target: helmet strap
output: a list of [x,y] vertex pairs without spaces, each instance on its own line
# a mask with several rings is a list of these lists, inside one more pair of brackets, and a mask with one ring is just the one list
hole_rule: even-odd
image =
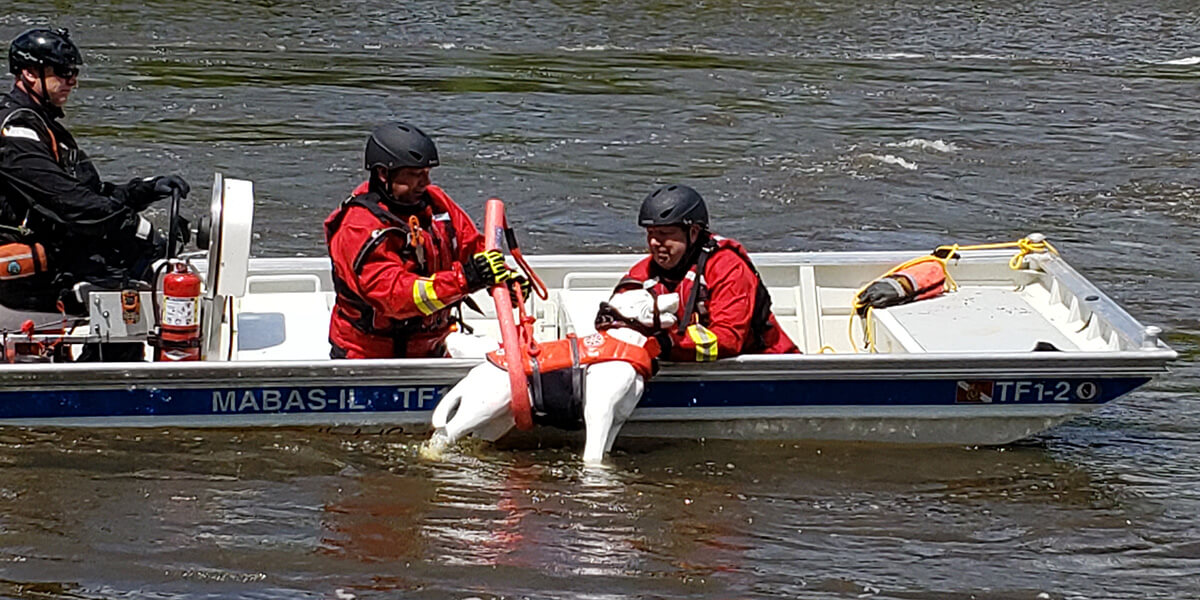
[[[45,74],[45,66],[39,67],[39,75],[41,86],[40,94],[33,94],[31,90],[25,90],[31,98],[33,98],[39,102],[45,112],[53,118],[61,117],[63,114],[61,109],[52,103],[48,91]],[[19,80],[24,83],[23,79]]]
[[45,67],[41,66],[38,70],[41,85],[39,97],[37,98],[44,108],[48,107],[50,103],[45,74]]

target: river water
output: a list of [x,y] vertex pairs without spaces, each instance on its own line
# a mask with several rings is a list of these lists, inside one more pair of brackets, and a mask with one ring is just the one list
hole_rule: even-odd
[[253,0],[7,2],[0,10],[0,39],[47,21],[70,26],[88,61],[67,122],[110,180],[177,171],[194,183],[188,209],[202,211],[214,171],[255,181],[258,202],[255,253],[265,256],[323,255],[321,221],[361,177],[361,148],[371,125],[391,119],[411,120],[436,137],[443,161],[433,178],[478,218],[484,198],[503,196],[530,252],[637,251],[643,240],[632,220],[641,198],[661,182],[688,181],[708,198],[716,229],[758,250],[928,249],[943,242],[1007,241],[1041,230],[1072,263],[1145,323],[1161,325],[1182,358],[1170,374],[1111,406],[1034,439],[1002,448],[908,448],[840,444],[619,443],[607,472],[582,471],[577,447],[519,449],[472,448],[439,464],[418,458],[420,439],[339,431],[0,430],[0,596],[26,598],[850,598],[953,599],[1195,598],[1200,596],[1200,372],[1197,368],[1200,229],[1200,17],[1190,1],[780,0],[428,2]]

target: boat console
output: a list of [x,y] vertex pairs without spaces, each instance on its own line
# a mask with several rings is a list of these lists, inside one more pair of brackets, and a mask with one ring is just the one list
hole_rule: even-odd
[[[209,213],[199,221],[195,235],[198,251],[184,254],[176,258],[186,269],[205,276],[206,284],[199,302],[202,360],[214,359],[229,347],[232,334],[231,320],[226,309],[233,300],[245,295],[253,221],[253,184],[249,181],[225,178],[219,172],[215,177]],[[5,346],[18,343],[33,352],[9,358],[23,362],[38,362],[51,359],[50,353],[39,353],[36,349],[65,344],[73,346],[88,343],[116,343],[139,342],[153,346],[156,342],[162,317],[161,292],[162,269],[156,269],[159,281],[153,285],[135,281],[126,290],[103,289],[85,282],[75,286],[75,293],[88,312],[87,318],[61,314],[20,311],[0,306],[0,328]],[[178,209],[173,203],[172,212]]]

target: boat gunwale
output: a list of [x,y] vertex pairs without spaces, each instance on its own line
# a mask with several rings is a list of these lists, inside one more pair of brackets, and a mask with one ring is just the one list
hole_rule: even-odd
[[[1083,377],[1153,376],[1166,372],[1178,354],[1159,339],[1154,348],[1111,351],[1030,352],[939,352],[900,354],[865,354],[746,355],[705,364],[669,363],[657,374],[655,381],[795,380],[903,377],[921,379],[1020,377],[1034,376]],[[275,361],[209,361],[199,362],[0,364],[0,375],[7,389],[32,386],[40,390],[153,385],[179,387],[212,386],[214,381],[222,381],[225,387],[238,386],[237,380],[248,379],[256,386],[302,381],[338,385],[354,382],[378,385],[424,383],[452,384],[482,359],[402,359]],[[1135,349],[1141,346],[1144,329],[1130,314],[1056,254],[1036,254],[1032,259],[1046,271],[1029,271],[1054,278],[1078,296],[1099,295],[1089,306]],[[751,254],[760,267],[889,263],[908,259],[924,251],[888,251],[772,252]],[[528,257],[532,265],[562,268],[604,269],[625,268],[641,254],[554,254]],[[328,257],[251,258],[250,272],[271,273],[328,269]],[[967,251],[959,261],[970,263],[1008,262],[1014,254],[1010,249]],[[203,271],[207,263],[201,258],[196,265]]]
[[[805,380],[862,378],[879,379],[902,377],[910,379],[1066,377],[1152,377],[1167,371],[1167,363],[1177,358],[1174,350],[1158,350],[1080,353],[1035,352],[996,354],[979,353],[759,355],[737,357],[707,364],[675,363],[665,365],[653,381]],[[294,385],[301,381],[332,385],[351,383],[381,385],[419,383],[454,383],[483,359],[376,359],[352,360],[159,363],[79,363],[0,366],[6,388],[71,389],[149,385],[176,387],[212,387],[217,380],[224,387],[256,387],[279,383]]]

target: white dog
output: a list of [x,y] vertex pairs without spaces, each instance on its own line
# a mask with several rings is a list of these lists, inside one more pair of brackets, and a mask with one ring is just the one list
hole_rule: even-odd
[[[469,435],[494,442],[516,425],[510,406],[511,390],[507,372],[488,361],[474,368],[441,399],[433,414],[432,423],[435,430],[429,444],[438,450]],[[586,440],[582,459],[587,463],[600,463],[611,447],[621,427],[637,405],[644,390],[644,379],[629,362],[615,360],[590,364],[586,369],[583,404],[583,417]],[[664,294],[656,298],[647,291],[639,289],[616,294],[608,301],[611,308],[625,320],[642,324],[643,330],[674,327],[679,303],[678,294]],[[612,337],[636,346],[644,346],[649,338],[627,325],[623,326],[619,319],[606,333]]]

